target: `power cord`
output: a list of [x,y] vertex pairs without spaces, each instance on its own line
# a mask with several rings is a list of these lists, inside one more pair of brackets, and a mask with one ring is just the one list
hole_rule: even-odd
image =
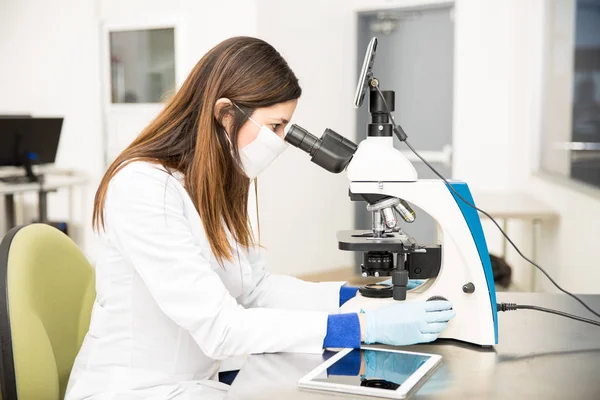
[[600,322],[566,313],[561,311],[546,308],[537,306],[529,305],[520,305],[513,303],[498,303],[497,308],[498,312],[502,312],[523,309],[534,310],[557,315],[593,325],[600,326]]
[[[386,109],[387,114],[392,122],[393,129],[399,140],[405,143],[414,154],[433,172],[441,179],[454,194],[470,207],[485,215],[491,220],[506,239],[522,258],[534,266],[544,274],[556,288],[574,299],[595,316],[600,318],[600,314],[588,306],[585,302],[575,295],[563,288],[539,265],[524,255],[491,215],[477,207],[462,197],[444,177],[426,160],[413,148],[407,140],[407,136],[401,126],[396,123],[384,96],[379,87],[379,83],[376,78],[373,78],[370,84],[378,93]],[[560,312],[555,312],[559,315]]]

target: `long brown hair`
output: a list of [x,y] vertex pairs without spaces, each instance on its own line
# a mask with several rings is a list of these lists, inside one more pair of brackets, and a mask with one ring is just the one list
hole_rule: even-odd
[[[115,159],[106,172],[96,193],[92,220],[94,229],[104,228],[103,210],[109,182],[116,173],[132,161],[141,160],[160,164],[168,170],[177,170],[185,175],[185,187],[199,214],[213,253],[219,262],[232,259],[233,249],[227,238],[226,229],[230,231],[234,240],[242,246],[247,247],[255,244],[247,209],[250,180],[241,171],[240,157],[236,143],[239,129],[256,108],[265,107],[296,99],[302,94],[296,77],[284,59],[271,45],[257,38],[245,37],[234,37],[220,43],[203,56],[193,69],[181,87],[159,114],[123,152]],[[215,119],[215,104],[219,98],[227,98],[240,107],[226,106],[220,112]],[[228,138],[221,122],[227,115],[232,123]]]

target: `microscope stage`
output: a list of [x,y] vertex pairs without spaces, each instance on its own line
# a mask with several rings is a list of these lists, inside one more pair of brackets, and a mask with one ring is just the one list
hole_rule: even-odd
[[359,251],[366,252],[368,251],[402,253],[410,253],[418,251],[418,246],[414,239],[402,233],[387,233],[382,237],[377,238],[373,237],[373,232],[369,230],[353,230],[349,231],[338,231],[337,236],[340,250],[353,251]]

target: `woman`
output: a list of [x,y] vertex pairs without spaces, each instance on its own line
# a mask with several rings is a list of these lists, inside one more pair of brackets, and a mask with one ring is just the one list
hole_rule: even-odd
[[308,283],[289,277],[268,274],[249,223],[247,205],[250,182],[285,149],[284,128],[293,115],[301,91],[297,79],[281,56],[268,44],[256,38],[239,37],[226,40],[211,50],[197,64],[180,89],[151,124],[122,152],[108,169],[96,194],[93,225],[101,234],[103,249],[96,266],[97,290],[90,327],[72,371],[66,399],[184,398],[188,396],[222,397],[227,386],[213,380],[221,360],[231,356],[270,352],[320,352],[325,347],[358,347],[362,341],[397,345],[434,340],[454,314],[448,302],[400,304],[365,314],[339,314],[339,304],[356,294],[356,289],[342,287],[342,283]]

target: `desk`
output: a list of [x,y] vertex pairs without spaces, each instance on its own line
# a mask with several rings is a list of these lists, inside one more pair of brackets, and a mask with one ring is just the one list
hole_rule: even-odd
[[[564,318],[535,311],[518,310],[499,314],[499,344],[488,350],[476,346],[449,340],[441,340],[431,344],[403,347],[408,350],[439,354],[443,356],[443,364],[416,394],[413,399],[529,399],[561,399],[600,400],[600,327],[581,323]],[[228,399],[243,400],[330,400],[334,398],[357,398],[356,396],[306,391],[297,388],[296,381],[321,363],[323,358],[319,355],[289,354],[250,355],[230,388]],[[545,306],[589,317],[575,301],[564,295],[535,293],[504,293],[498,293],[499,301]],[[600,295],[587,295],[582,298],[595,309],[600,309]]]
[[0,181],[0,195],[5,195],[5,207],[6,229],[7,231],[16,225],[16,211],[14,205],[14,195],[19,193],[34,192],[38,192],[38,217],[39,221],[47,221],[47,194],[62,188],[69,188],[85,184],[88,180],[86,176],[69,171],[64,171],[54,170],[48,172],[44,175],[45,179],[42,183],[38,182],[16,183],[8,183]]
[[[532,234],[531,238],[532,254],[523,253],[537,263],[537,250],[542,222],[556,219],[560,216],[557,211],[545,204],[526,194],[518,193],[474,193],[474,199],[477,206],[488,213],[495,219],[502,219],[502,229],[510,236],[508,232],[508,221],[512,219],[526,221],[530,221],[532,225]],[[536,267],[531,266],[531,273],[530,290],[535,290]],[[501,258],[506,259],[508,242],[503,237]],[[487,219],[487,216],[480,214],[480,218]]]

